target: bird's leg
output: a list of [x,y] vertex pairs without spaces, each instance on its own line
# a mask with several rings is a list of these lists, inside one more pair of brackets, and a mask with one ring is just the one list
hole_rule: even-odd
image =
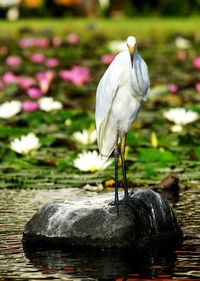
[[116,205],[119,201],[118,192],[118,167],[119,157],[118,142],[118,133],[117,136],[115,147],[114,150],[115,166],[115,200],[114,202]]
[[124,134],[122,138],[121,145],[121,153],[120,153],[122,165],[123,178],[124,186],[124,198],[127,199],[129,198],[128,189],[127,183],[126,172],[126,167],[125,156],[126,140],[127,134]]

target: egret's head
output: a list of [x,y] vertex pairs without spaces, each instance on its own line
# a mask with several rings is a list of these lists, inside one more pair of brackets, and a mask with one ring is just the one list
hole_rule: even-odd
[[131,63],[133,67],[133,59],[136,43],[136,38],[132,36],[129,36],[127,39],[127,44],[129,51],[131,59]]

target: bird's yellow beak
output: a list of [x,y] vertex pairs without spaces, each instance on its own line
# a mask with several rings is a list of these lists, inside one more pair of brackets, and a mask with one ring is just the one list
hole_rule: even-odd
[[132,68],[133,66],[133,60],[135,47],[133,46],[128,45],[129,53],[130,53],[131,63]]

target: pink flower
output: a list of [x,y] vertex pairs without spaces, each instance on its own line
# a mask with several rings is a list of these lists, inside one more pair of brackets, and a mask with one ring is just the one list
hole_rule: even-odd
[[183,50],[179,50],[177,54],[178,59],[182,61],[185,60],[187,55],[185,51]]
[[50,70],[47,71],[38,73],[37,76],[37,77],[40,87],[42,93],[45,94],[47,93],[50,87],[52,82],[55,77],[55,72]]
[[174,84],[168,84],[167,86],[168,90],[172,93],[176,93],[178,91],[178,87]]
[[49,39],[44,37],[42,39],[42,37],[40,38],[35,38],[34,42],[34,46],[36,47],[45,49],[49,47],[50,43]]
[[67,38],[68,43],[72,45],[73,45],[77,44],[79,40],[79,36],[75,33],[70,33]]
[[39,64],[44,62],[45,58],[45,56],[41,53],[33,53],[32,55],[31,53],[30,59],[32,62],[37,63]]
[[5,72],[2,78],[2,81],[5,82],[3,83],[7,85],[10,84],[18,82],[17,81],[17,77],[11,72]]
[[28,90],[27,88],[27,92],[28,96],[32,98],[33,99],[37,99],[41,97],[42,95],[42,93],[40,89],[36,87],[30,87]]
[[195,88],[197,92],[200,92],[200,82],[198,82],[195,84]]
[[106,54],[101,57],[101,62],[104,64],[110,64],[113,60],[115,56],[114,54]]
[[198,69],[200,69],[200,56],[199,56],[195,58],[194,57],[193,63],[194,67]]
[[65,81],[69,81],[78,86],[82,85],[90,80],[90,72],[88,67],[80,66],[75,66],[70,70],[62,70],[60,73],[60,77]]
[[17,83],[21,88],[27,90],[25,89],[29,88],[35,84],[36,82],[34,78],[26,76],[20,76],[18,77],[17,78]]
[[56,36],[52,38],[52,42],[53,46],[58,47],[62,44],[62,41],[60,37]]
[[35,111],[39,109],[39,106],[37,102],[27,101],[26,101],[22,103],[22,109],[26,112],[31,112]]
[[11,67],[16,67],[21,65],[22,63],[22,59],[18,56],[9,56],[8,58],[7,56],[6,63],[6,64],[10,66]]
[[51,68],[57,67],[59,64],[59,60],[56,58],[47,58],[45,61],[45,66]]
[[19,43],[18,43],[21,48],[24,49],[34,46],[34,38],[30,37],[26,38],[24,38],[19,41]]

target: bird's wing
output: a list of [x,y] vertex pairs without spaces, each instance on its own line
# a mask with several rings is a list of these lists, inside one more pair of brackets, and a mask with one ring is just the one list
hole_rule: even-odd
[[117,90],[119,86],[122,73],[122,69],[120,64],[119,63],[119,54],[113,61],[108,68],[101,79],[98,85],[96,95],[96,103],[95,116],[97,133],[97,137],[99,148],[101,148],[107,119],[109,116],[109,114],[112,104],[117,92]]
[[150,90],[150,83],[148,71],[148,68],[145,62],[141,57],[140,55],[137,55],[137,57],[135,61],[134,62],[134,70],[135,72],[133,76],[133,85],[134,93],[138,96],[135,96],[141,98],[141,100],[146,100],[149,94]]

